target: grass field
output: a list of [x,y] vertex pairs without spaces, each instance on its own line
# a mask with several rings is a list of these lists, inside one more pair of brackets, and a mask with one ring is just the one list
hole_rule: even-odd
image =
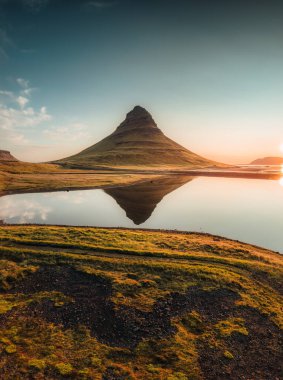
[[18,162],[10,162],[8,163],[0,162],[0,195],[9,193],[30,192],[55,191],[63,190],[86,189],[127,185],[152,178],[160,178],[159,174],[135,173],[115,173],[105,170],[106,171],[85,170],[65,168],[54,164],[37,164]]
[[159,380],[228,379],[280,379],[282,350],[280,341],[282,325],[282,256],[264,249],[206,234],[98,228],[43,226],[1,226],[0,297],[0,378],[7,379],[140,379]]

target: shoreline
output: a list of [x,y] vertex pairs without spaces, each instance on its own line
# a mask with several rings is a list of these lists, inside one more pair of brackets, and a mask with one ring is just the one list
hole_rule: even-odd
[[[98,169],[95,171],[92,170],[78,173],[69,172],[43,173],[36,173],[32,176],[36,178],[47,176],[53,174],[53,176],[70,174],[71,175],[81,176],[82,179],[85,175],[92,176],[109,176],[120,175],[121,179],[125,175],[140,175],[149,176],[149,178],[135,179],[128,183],[118,183],[92,185],[76,186],[73,187],[62,184],[62,186],[57,187],[53,186],[24,188],[10,189],[0,191],[0,197],[10,195],[32,193],[36,193],[70,191],[86,190],[105,189],[130,186],[148,181],[153,177],[158,178],[162,177],[179,176],[202,177],[232,178],[245,179],[272,180],[279,180],[283,177],[283,173],[274,173],[251,171],[246,171],[232,170],[228,171],[223,170],[219,171],[214,170],[206,171],[201,169],[187,170],[164,170],[160,171],[154,170],[134,170],[116,169],[110,170],[102,169]],[[9,180],[12,181],[17,178],[18,174],[13,174],[13,178]],[[25,177],[21,177],[24,183]]]
[[[22,189],[16,190],[0,191],[0,198],[8,195],[25,194],[47,193],[64,192],[78,191],[89,190],[99,190],[124,187],[143,183],[148,181],[150,179],[141,179],[134,182],[127,184],[122,184],[112,185],[114,184],[106,185],[101,185],[86,187],[64,187],[57,189],[52,188],[40,189],[26,189],[28,190]],[[158,178],[163,176],[155,176],[155,178]]]

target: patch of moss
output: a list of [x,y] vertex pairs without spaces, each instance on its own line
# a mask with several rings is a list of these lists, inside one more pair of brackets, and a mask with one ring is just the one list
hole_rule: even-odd
[[159,374],[160,372],[160,368],[156,367],[152,364],[148,364],[146,367],[146,368],[149,373],[155,374]]
[[231,360],[235,358],[234,357],[232,353],[230,351],[226,350],[226,352],[225,350],[223,354],[224,356],[224,357]]
[[[262,334],[267,321],[270,329],[278,329],[282,322],[281,298],[279,292],[282,275],[282,257],[263,249],[203,234],[185,234],[131,230],[83,228],[79,227],[0,226],[0,282],[1,286],[0,303],[1,320],[0,339],[3,354],[0,358],[0,377],[6,378],[10,368],[15,368],[7,380],[19,379],[27,380],[31,373],[48,380],[61,376],[90,380],[113,378],[161,380],[202,380],[204,363],[216,355],[227,371],[237,367],[237,363],[230,356],[243,357],[243,351],[237,352],[242,341],[245,345],[251,338],[256,339],[256,329],[252,333],[250,314],[243,311],[253,310],[255,320],[261,323]],[[270,339],[269,346],[275,359],[280,352],[274,333]],[[92,327],[100,323],[108,328],[103,335]],[[263,363],[266,347],[257,346]],[[50,279],[55,272],[59,274],[54,285]],[[257,378],[265,378],[262,371]],[[40,280],[45,272],[45,283]],[[248,365],[245,370],[251,376]],[[80,279],[74,285],[74,278]]]
[[62,375],[64,376],[66,375],[70,375],[72,373],[73,369],[73,368],[69,363],[65,363],[61,362],[63,363],[59,363],[55,365],[56,370]]
[[188,375],[187,377],[184,373],[180,372],[174,372],[174,373],[168,376],[167,380],[189,380]]
[[30,359],[28,362],[28,366],[33,368],[37,370],[42,370],[46,367],[46,363],[45,360],[41,359]]
[[10,344],[6,346],[5,349],[6,353],[11,354],[15,353],[16,351],[17,353],[17,349],[15,345],[14,344]]
[[102,364],[102,362],[100,358],[99,358],[95,355],[94,354],[91,358],[91,362],[92,366],[94,366],[96,368],[100,368]]
[[5,313],[11,309],[12,309],[13,305],[13,304],[3,299],[0,299],[0,314],[4,314]]
[[230,319],[222,321],[215,325],[215,327],[221,337],[227,337],[234,333],[237,333],[246,336],[249,334],[247,329],[244,325],[245,321],[241,318],[230,318]]
[[204,323],[201,316],[198,312],[194,311],[192,311],[192,312],[182,317],[181,321],[184,326],[191,332],[197,334],[199,334],[203,332],[205,328]]

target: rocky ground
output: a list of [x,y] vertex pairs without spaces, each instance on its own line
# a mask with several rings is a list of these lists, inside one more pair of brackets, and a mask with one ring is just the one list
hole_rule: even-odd
[[1,242],[0,281],[0,379],[102,379],[106,380],[139,379],[160,379],[176,380],[209,379],[276,380],[281,378],[282,336],[281,296],[282,292],[282,256],[263,249],[209,235],[110,229],[23,226],[1,226],[0,231]]

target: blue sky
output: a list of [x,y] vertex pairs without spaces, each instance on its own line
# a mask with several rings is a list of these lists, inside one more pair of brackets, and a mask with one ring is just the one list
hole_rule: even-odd
[[0,149],[10,149],[18,158],[29,161],[41,161],[55,159],[74,153],[96,142],[112,132],[134,105],[139,104],[148,109],[164,133],[189,149],[209,158],[230,163],[248,162],[255,158],[270,155],[281,155],[279,147],[283,142],[283,6],[280,0],[222,1],[159,0],[143,1],[119,0],[115,1],[19,0],[0,0]]

